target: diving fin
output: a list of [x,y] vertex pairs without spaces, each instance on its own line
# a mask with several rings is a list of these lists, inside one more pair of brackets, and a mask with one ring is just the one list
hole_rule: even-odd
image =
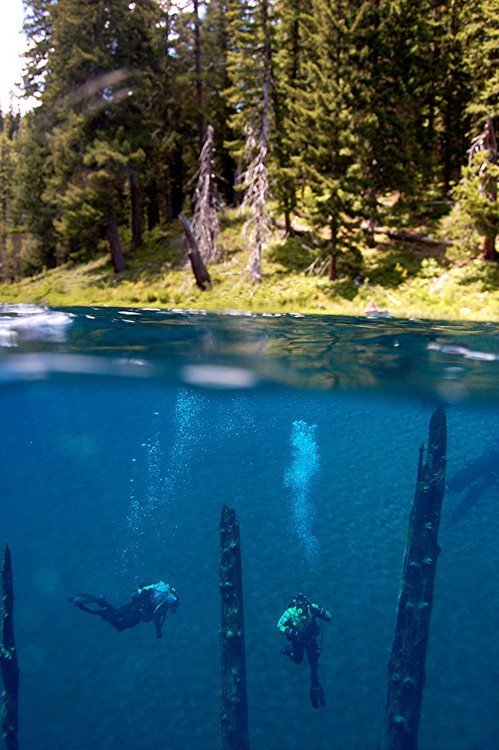
[[325,697],[323,689],[320,683],[311,686],[310,691],[310,697],[312,706],[316,709],[320,706],[325,708]]
[[[68,598],[69,603],[90,614],[100,614],[108,605],[105,597],[85,594],[81,594],[77,596]],[[89,605],[95,605],[95,609],[90,607]]]

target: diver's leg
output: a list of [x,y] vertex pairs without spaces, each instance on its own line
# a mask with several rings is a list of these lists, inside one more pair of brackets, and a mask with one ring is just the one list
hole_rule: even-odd
[[108,621],[114,628],[120,632],[138,625],[141,621],[140,607],[137,607],[133,601],[118,608],[117,609],[109,605],[101,614],[102,619]]
[[318,708],[319,704],[324,707],[325,705],[325,698],[322,686],[319,680],[318,673],[318,665],[320,653],[320,647],[315,638],[314,638],[306,642],[307,655],[310,667],[311,682],[310,693],[311,703],[314,708]]
[[299,641],[290,642],[283,650],[281,654],[288,656],[293,663],[299,664],[303,661],[305,647],[303,643]]
[[[82,594],[75,597],[70,597],[68,601],[87,613],[99,615],[108,608],[112,607],[103,596],[97,596]],[[94,607],[88,606],[90,605],[97,605]]]
[[112,605],[102,596],[81,595],[68,600],[83,611],[100,617],[109,623],[120,632],[136,624],[140,619],[136,623],[130,609],[136,610],[134,606],[129,604],[116,608]]

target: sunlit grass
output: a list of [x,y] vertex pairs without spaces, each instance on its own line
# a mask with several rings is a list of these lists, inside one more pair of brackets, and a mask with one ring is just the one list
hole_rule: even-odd
[[470,241],[457,242],[449,247],[391,242],[380,236],[376,248],[362,248],[362,266],[357,276],[352,273],[347,254],[338,260],[339,279],[331,283],[325,275],[308,275],[305,271],[318,255],[311,235],[284,239],[279,229],[264,252],[262,285],[249,285],[247,270],[248,254],[240,234],[242,219],[229,211],[222,221],[219,261],[209,268],[212,284],[210,289],[202,291],[197,288],[190,266],[186,260],[181,234],[176,228],[157,231],[149,237],[145,249],[126,253],[127,270],[121,275],[114,274],[107,254],[85,263],[73,262],[22,281],[0,284],[0,302],[26,302],[52,306],[125,306],[202,309],[211,311],[242,310],[273,313],[286,312],[364,315],[371,300],[394,316],[442,319],[499,320],[499,264],[486,264],[480,258],[477,244],[470,246]]

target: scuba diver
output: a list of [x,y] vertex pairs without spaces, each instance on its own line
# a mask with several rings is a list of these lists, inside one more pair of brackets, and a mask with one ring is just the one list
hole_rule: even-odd
[[306,651],[310,667],[311,678],[310,697],[313,708],[325,707],[325,699],[324,692],[318,677],[318,663],[322,644],[317,642],[317,638],[321,630],[316,618],[329,622],[331,618],[331,614],[321,606],[313,603],[302,593],[298,593],[289,603],[277,626],[290,642],[283,650],[282,654],[288,656],[292,662],[300,664]]
[[75,597],[71,597],[67,600],[86,613],[98,616],[107,621],[116,629],[121,632],[127,629],[132,628],[142,622],[148,623],[153,622],[155,627],[157,639],[162,637],[162,627],[168,612],[175,613],[180,601],[175,589],[163,581],[152,584],[141,584],[133,594],[131,602],[125,604],[117,608],[108,603],[105,597],[82,594]]

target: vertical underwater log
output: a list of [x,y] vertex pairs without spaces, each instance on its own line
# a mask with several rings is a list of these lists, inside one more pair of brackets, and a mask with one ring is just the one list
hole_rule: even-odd
[[388,666],[388,687],[385,714],[383,750],[416,750],[425,676],[425,662],[429,635],[437,557],[439,553],[438,534],[442,504],[445,488],[446,444],[447,439],[446,416],[443,408],[438,408],[432,415],[429,428],[429,439],[426,460],[423,460],[424,446],[420,448],[416,490],[410,513],[408,536],[405,550],[402,579],[398,602],[395,631]]
[[220,567],[221,619],[220,642],[221,694],[220,714],[221,720],[221,750],[249,750],[245,645],[242,573],[239,525],[234,510],[224,505],[221,512],[220,531],[221,560]]
[[13,618],[14,599],[11,554],[7,544],[4,550],[3,563],[1,573],[2,595],[2,639],[0,647],[0,665],[4,686],[3,696],[2,723],[3,736],[8,750],[18,750],[18,725],[19,669],[15,645]]

